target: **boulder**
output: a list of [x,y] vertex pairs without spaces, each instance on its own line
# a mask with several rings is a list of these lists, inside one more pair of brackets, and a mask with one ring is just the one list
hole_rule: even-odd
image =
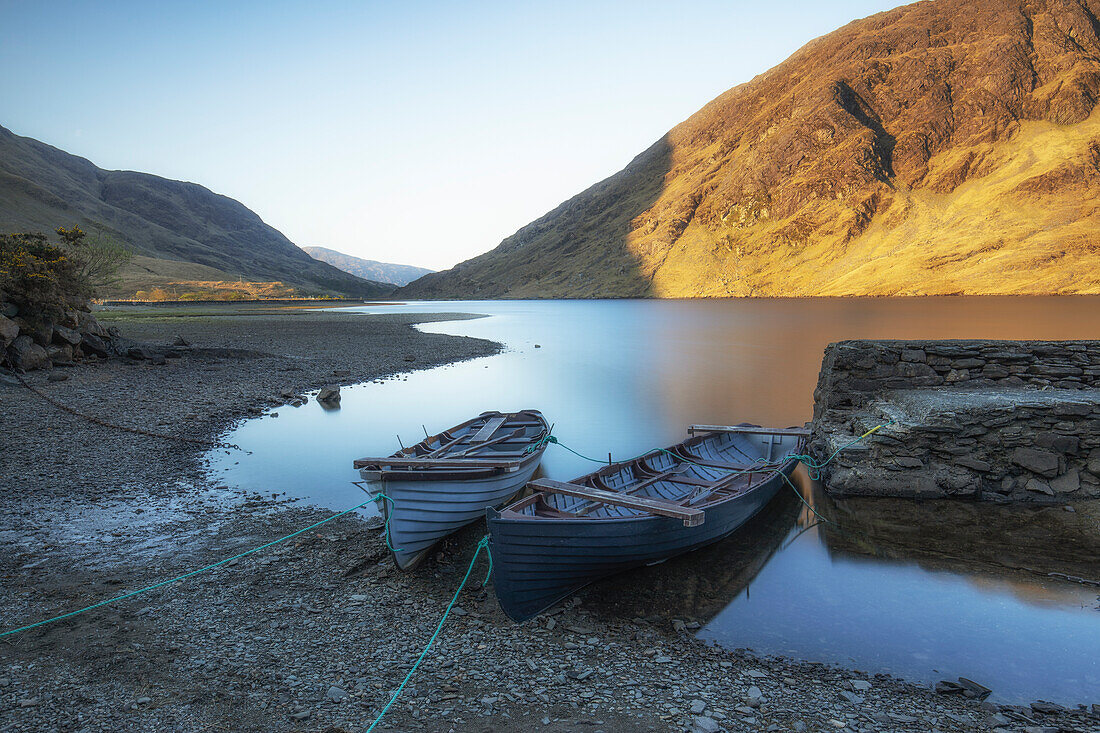
[[1058,474],[1060,461],[1058,455],[1049,451],[1020,447],[1015,450],[1011,459],[1013,463],[1042,476],[1052,478]]
[[1100,476],[1100,449],[1093,449],[1089,454],[1087,462],[1087,470],[1091,473],[1097,476]]
[[4,315],[0,315],[0,348],[6,347],[13,342],[20,332],[20,326],[14,321]]
[[25,371],[50,367],[50,360],[45,348],[35,343],[31,337],[24,334],[16,337],[8,348],[8,354],[14,368]]
[[78,311],[70,309],[66,311],[60,322],[61,325],[71,329],[77,329],[79,325]]
[[81,343],[81,335],[77,331],[60,325],[56,325],[53,330],[53,335],[52,342],[56,344],[66,344],[70,346],[75,346]]
[[152,358],[152,354],[142,347],[134,346],[136,347],[130,347],[127,351],[127,356],[137,360],[148,360]]
[[98,337],[101,339],[106,339],[110,337],[107,331],[95,318],[91,313],[79,311],[77,316],[78,320],[78,329],[81,334],[90,334]]
[[316,399],[320,402],[330,403],[339,402],[341,398],[339,386],[324,386],[319,392]]
[[54,370],[50,372],[47,378],[48,382],[57,382],[66,381],[69,377],[69,375],[63,372]]
[[21,333],[29,336],[38,344],[42,346],[47,346],[51,343],[53,334],[53,326],[51,322],[47,321],[33,321],[19,317],[14,321],[20,326]]
[[102,358],[107,358],[110,356],[106,343],[96,334],[86,332],[82,334],[81,349],[85,355],[93,355]]
[[1079,438],[1075,436],[1070,436],[1049,432],[1037,434],[1035,441],[1035,445],[1041,448],[1048,449],[1061,453],[1077,454],[1079,447]]
[[54,365],[71,365],[73,361],[73,346],[66,344],[52,344],[46,348],[47,354]]
[[18,307],[12,303],[0,303],[0,315],[10,319],[15,317],[18,315],[19,311]]
[[976,699],[983,701],[991,695],[992,689],[965,677],[959,677],[958,681],[964,688],[964,696]]
[[1033,478],[1028,480],[1025,486],[1025,490],[1052,496],[1055,494],[1054,493],[1050,486],[1045,482]]
[[968,456],[961,456],[954,461],[960,465],[974,470],[980,472],[989,472],[993,466],[989,462]]
[[1070,493],[1075,492],[1080,489],[1081,484],[1079,471],[1074,468],[1063,475],[1050,481],[1050,486],[1053,491],[1057,493]]
[[189,342],[181,336],[177,336],[175,340],[172,345],[178,347],[187,347],[191,346],[190,342]]

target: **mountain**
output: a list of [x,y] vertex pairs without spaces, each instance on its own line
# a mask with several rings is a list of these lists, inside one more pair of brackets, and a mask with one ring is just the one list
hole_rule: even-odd
[[426,268],[390,263],[386,263],[354,257],[340,252],[322,247],[308,246],[301,248],[315,259],[328,263],[341,270],[365,279],[398,286],[402,286],[434,271]]
[[1100,284],[1100,113],[1093,113],[1100,93],[1100,0],[939,0],[905,6],[853,22],[808,44],[778,66],[717,97],[610,178],[586,190],[504,240],[495,250],[407,285],[398,297],[639,297],[1098,293]]
[[366,281],[310,257],[243,204],[193,183],[171,180],[139,172],[102,170],[89,161],[30,138],[18,136],[0,126],[0,231],[53,231],[56,227],[76,224],[88,230],[100,226],[139,255],[124,276],[138,280],[181,279],[280,281],[314,292],[333,292],[372,298],[390,292],[393,286]]

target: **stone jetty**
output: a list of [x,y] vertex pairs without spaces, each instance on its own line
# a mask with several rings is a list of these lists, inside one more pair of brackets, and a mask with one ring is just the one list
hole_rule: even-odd
[[833,494],[928,498],[952,497],[999,502],[1058,503],[1100,497],[1100,341],[927,341],[863,340],[834,343],[827,347],[816,391],[811,452],[821,460],[876,425],[891,423],[841,452],[823,471],[824,484]]

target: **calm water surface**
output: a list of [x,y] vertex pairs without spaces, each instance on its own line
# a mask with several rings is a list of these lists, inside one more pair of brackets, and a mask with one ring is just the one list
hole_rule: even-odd
[[[688,424],[750,421],[773,426],[799,425],[811,418],[813,392],[824,346],[845,338],[1100,338],[1100,298],[944,298],[918,299],[699,301],[537,301],[419,302],[345,309],[351,318],[391,312],[456,312],[486,314],[489,318],[426,324],[423,330],[485,338],[506,344],[504,354],[344,389],[340,410],[324,410],[315,402],[244,422],[228,439],[253,452],[250,456],[211,454],[211,470],[227,483],[266,492],[284,492],[338,510],[362,501],[351,460],[364,455],[384,455],[415,441],[485,410],[541,409],[563,443],[593,457],[627,456],[683,439]],[[990,686],[1002,701],[1100,702],[1100,589],[1045,577],[1052,570],[1100,578],[1100,561],[1060,565],[1057,557],[1043,563],[1003,562],[1002,553],[1021,553],[1008,510],[983,507],[976,520],[989,531],[982,537],[990,562],[961,548],[973,533],[941,519],[973,510],[952,505],[910,511],[904,502],[832,504],[807,480],[802,491],[838,528],[820,525],[793,495],[780,499],[742,531],[712,548],[590,588],[585,594],[608,614],[652,615],[653,609],[701,623],[700,636],[717,644],[889,673],[924,682],[966,676]],[[592,464],[552,445],[542,462],[545,475],[563,480],[590,470]],[[922,541],[896,541],[889,529],[900,513],[908,531],[918,522]],[[1075,542],[1047,511],[1041,541]],[[1041,574],[1010,569],[1039,565]]]

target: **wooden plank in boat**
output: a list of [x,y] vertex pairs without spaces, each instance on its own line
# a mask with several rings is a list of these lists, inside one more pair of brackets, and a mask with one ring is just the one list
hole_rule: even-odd
[[443,453],[450,448],[464,441],[468,436],[468,434],[463,434],[449,441],[426,455],[431,456],[437,456]]
[[706,425],[691,425],[688,432],[692,434],[704,432],[724,432],[750,434],[809,437],[810,433],[809,428],[790,428],[782,429],[761,427]]
[[455,457],[462,457],[473,454],[492,446],[503,443],[519,436],[525,431],[522,427],[510,433],[506,433],[491,440],[482,442],[451,454]]
[[470,443],[479,443],[487,440],[507,421],[507,416],[499,416],[490,419],[471,439]]
[[679,458],[683,461],[698,466],[729,470],[746,475],[755,473],[775,471],[773,468],[766,466],[757,466],[713,461],[696,456],[693,454],[688,453],[689,458]]
[[590,487],[544,479],[532,481],[529,485],[539,490],[581,498],[616,506],[638,510],[682,520],[685,526],[692,527],[702,525],[706,516],[703,510],[679,506],[666,501],[650,498],[621,494]]
[[467,458],[401,458],[383,457],[381,458],[363,458],[355,460],[353,464],[356,469],[374,465],[380,465],[396,467],[421,466],[435,468],[480,467],[514,467],[520,462],[516,459],[510,460],[481,459]]

